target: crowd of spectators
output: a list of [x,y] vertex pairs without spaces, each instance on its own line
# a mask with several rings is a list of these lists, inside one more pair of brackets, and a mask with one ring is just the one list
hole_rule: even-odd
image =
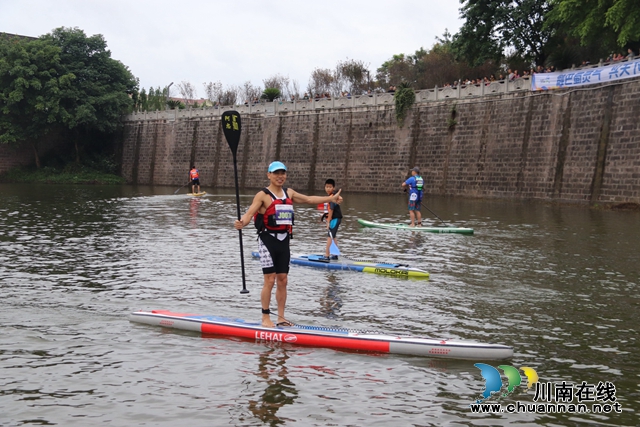
[[[472,85],[478,86],[482,84],[487,85],[487,86],[496,81],[503,81],[505,80],[512,81],[519,78],[527,78],[534,74],[547,73],[555,72],[556,68],[552,65],[545,68],[539,64],[538,66],[529,70],[525,70],[521,73],[517,70],[508,69],[506,76],[500,73],[497,77],[493,74],[488,77],[473,79],[465,79],[444,84],[445,87],[457,88],[458,84],[463,86]],[[611,53],[604,63],[610,63],[618,61],[635,59],[636,56],[633,50],[629,48],[626,56],[621,53]],[[586,67],[591,65],[590,61],[586,60],[582,62],[581,67]]]
[[[492,74],[488,77],[472,79],[464,79],[444,84],[444,87],[457,88],[459,84],[463,87],[471,85],[478,86],[483,85],[488,86],[494,82],[509,81],[513,81],[520,78],[528,78],[535,74],[556,72],[556,68],[553,65],[546,67],[539,65],[534,68],[520,72],[518,69],[508,69],[506,73],[501,73],[497,75]],[[305,92],[303,97],[299,98],[293,95],[290,96],[290,103],[299,100],[308,101],[331,100],[332,96],[329,92],[312,94]],[[616,54],[612,53],[603,63],[609,63],[624,60],[634,59],[636,56],[633,50],[629,48],[626,56],[620,53]],[[397,87],[392,85],[385,91],[383,87],[372,90],[363,91],[361,95],[373,96],[374,92],[381,93],[395,93]],[[351,98],[352,94],[348,91],[343,91],[335,98]],[[585,67],[592,65],[586,60],[582,62],[581,67]],[[262,101],[256,97],[251,103],[255,105]],[[285,98],[278,98],[282,102]],[[247,101],[244,105],[248,105]]]

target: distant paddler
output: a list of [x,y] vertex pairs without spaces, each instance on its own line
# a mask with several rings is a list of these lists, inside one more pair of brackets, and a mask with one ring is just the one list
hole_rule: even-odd
[[[199,171],[200,170],[196,169],[195,165],[191,165],[191,169],[189,172],[189,177],[191,182],[192,194],[199,194],[200,192],[200,188]],[[197,187],[197,192],[196,190]]]
[[424,181],[420,174],[420,170],[417,166],[411,169],[411,176],[406,181],[402,183],[402,187],[408,187],[409,191],[409,197],[408,208],[411,222],[410,227],[414,227],[416,224],[416,216],[417,218],[417,225],[422,227],[421,214],[421,205],[423,194]]

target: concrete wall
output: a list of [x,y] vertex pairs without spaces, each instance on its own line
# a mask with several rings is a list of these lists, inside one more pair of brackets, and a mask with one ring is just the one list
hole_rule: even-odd
[[[257,188],[266,184],[266,166],[273,160],[282,160],[289,168],[288,185],[301,192],[321,192],[326,178],[332,177],[343,190],[362,192],[396,192],[413,165],[421,166],[428,194],[553,200],[610,204],[627,202],[640,203],[640,132],[638,114],[640,110],[640,79],[615,84],[569,91],[521,92],[464,100],[448,100],[415,105],[402,129],[397,126],[393,105],[281,112],[274,116],[259,114],[242,114],[242,135],[237,155],[241,188]],[[194,161],[201,173],[203,187],[234,187],[232,156],[220,128],[220,110],[207,113],[193,112],[174,119],[129,116],[123,136],[123,176],[131,183],[177,186],[187,183],[189,164]]]

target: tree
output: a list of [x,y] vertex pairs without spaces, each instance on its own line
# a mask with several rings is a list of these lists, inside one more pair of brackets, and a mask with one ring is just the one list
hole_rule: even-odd
[[222,83],[218,81],[219,82],[215,82],[203,83],[205,90],[207,98],[211,103],[215,105],[217,104],[226,106],[235,104],[238,98],[238,94],[241,92],[241,88],[231,85],[223,90]]
[[242,91],[238,87],[233,85],[229,85],[226,89],[221,91],[219,101],[221,105],[227,106],[231,106],[236,104],[238,98],[238,94]]
[[250,81],[246,81],[241,89],[241,93],[240,94],[246,104],[251,103],[256,100],[261,96],[262,90],[260,87],[256,87],[252,85]]
[[281,93],[279,89],[277,88],[266,88],[263,92],[261,98],[266,100],[268,102],[272,102],[279,97]]
[[425,89],[452,83],[464,77],[489,76],[496,73],[498,67],[493,61],[486,61],[475,67],[471,67],[466,61],[457,59],[453,51],[451,35],[446,29],[443,38],[436,37],[437,41],[430,50],[426,50],[422,47],[412,55],[398,54],[393,56],[390,60],[385,62],[377,71],[377,84],[382,87],[397,86],[403,82],[407,82],[417,89]]
[[365,90],[369,88],[369,79],[370,73],[368,69],[370,65],[358,60],[351,60],[347,59],[346,61],[339,61],[336,67],[335,76],[335,81],[339,83],[339,87],[336,88],[341,92],[344,87],[354,94],[360,94],[367,91]]
[[138,96],[139,102],[139,106],[138,110],[141,111],[148,111],[148,97],[145,89],[143,87]]
[[321,94],[330,93],[332,90],[332,86],[334,79],[332,71],[328,69],[322,69],[316,68],[312,73],[308,84],[307,91],[312,97],[316,94]]
[[414,63],[413,58],[402,53],[393,56],[390,60],[384,62],[377,70],[376,78],[380,86],[384,88],[391,86],[396,86],[400,84],[404,81],[414,81]]
[[75,76],[74,84],[61,89],[61,106],[64,110],[63,123],[73,133],[76,151],[76,162],[80,162],[79,144],[82,134],[87,135],[91,129],[110,134],[121,126],[120,116],[131,110],[133,103],[131,96],[137,89],[139,83],[126,66],[119,61],[112,59],[103,36],[99,34],[89,37],[80,29],[60,27],[41,37],[42,40],[60,48],[60,62],[64,72]]
[[183,98],[184,102],[188,105],[191,100],[195,100],[197,97],[197,91],[194,85],[187,81],[183,81],[178,84],[178,89]]
[[206,96],[209,101],[214,105],[219,101],[222,90],[222,83],[218,81],[216,82],[210,82],[208,83],[204,82],[203,84],[205,91]]
[[30,142],[33,148],[36,166],[40,168],[40,159],[37,145],[46,138],[68,118],[68,114],[62,106],[64,92],[68,90],[77,79],[74,75],[67,71],[61,63],[61,49],[43,40],[29,41],[14,38],[10,39],[0,39],[0,143],[18,145],[26,141]]
[[569,34],[578,38],[583,45],[601,45],[608,50],[626,46],[631,43],[640,42],[640,3],[636,0],[550,0],[553,7],[549,14],[550,22],[557,24]]
[[548,0],[462,0],[461,16],[465,21],[457,34],[453,38],[453,45],[457,57],[463,58],[473,66],[477,66],[487,61],[499,62],[508,48],[512,48],[525,59],[543,64],[548,53],[548,45],[555,31],[554,27],[545,23],[552,6]]
[[[296,89],[292,90],[290,86],[291,82],[290,78],[287,75],[286,77],[279,74],[276,74],[267,79],[263,80],[265,88],[275,88],[279,90],[279,95],[277,96],[282,96],[286,99],[290,99],[292,95],[295,96],[299,96]],[[297,87],[297,83],[294,81],[294,88]]]

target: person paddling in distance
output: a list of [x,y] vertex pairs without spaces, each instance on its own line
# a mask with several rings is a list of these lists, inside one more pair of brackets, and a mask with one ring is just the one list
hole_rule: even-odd
[[189,172],[189,177],[191,182],[192,194],[196,194],[200,193],[200,191],[199,170],[195,168],[195,165],[191,165],[191,168]]
[[421,227],[422,226],[421,215],[421,204],[423,193],[424,180],[420,175],[420,171],[418,167],[414,167],[411,171],[412,176],[402,183],[402,187],[408,187],[409,191],[409,199],[408,206],[411,223],[409,227],[415,227],[417,218],[417,225]]
[[253,217],[258,233],[258,242],[260,258],[264,281],[261,293],[262,315],[262,327],[275,327],[270,317],[270,304],[273,287],[277,284],[275,296],[277,304],[278,318],[277,326],[293,326],[284,318],[287,295],[287,290],[290,255],[289,246],[294,222],[293,209],[293,203],[317,204],[329,202],[341,203],[343,199],[340,195],[340,189],[336,194],[324,197],[320,196],[307,196],[284,186],[287,176],[287,168],[281,161],[274,161],[268,166],[267,177],[270,184],[255,195],[252,204],[241,218],[234,223],[235,228],[239,230],[250,223]]
[[[326,221],[326,226],[328,233],[327,241],[325,251],[325,259],[338,259],[338,255],[330,255],[330,251],[332,240],[337,246],[336,237],[339,226],[341,222],[342,216],[340,205],[332,202],[325,203],[325,213],[322,219]],[[327,179],[325,183],[325,192],[330,196],[335,193],[335,181],[332,179]]]

